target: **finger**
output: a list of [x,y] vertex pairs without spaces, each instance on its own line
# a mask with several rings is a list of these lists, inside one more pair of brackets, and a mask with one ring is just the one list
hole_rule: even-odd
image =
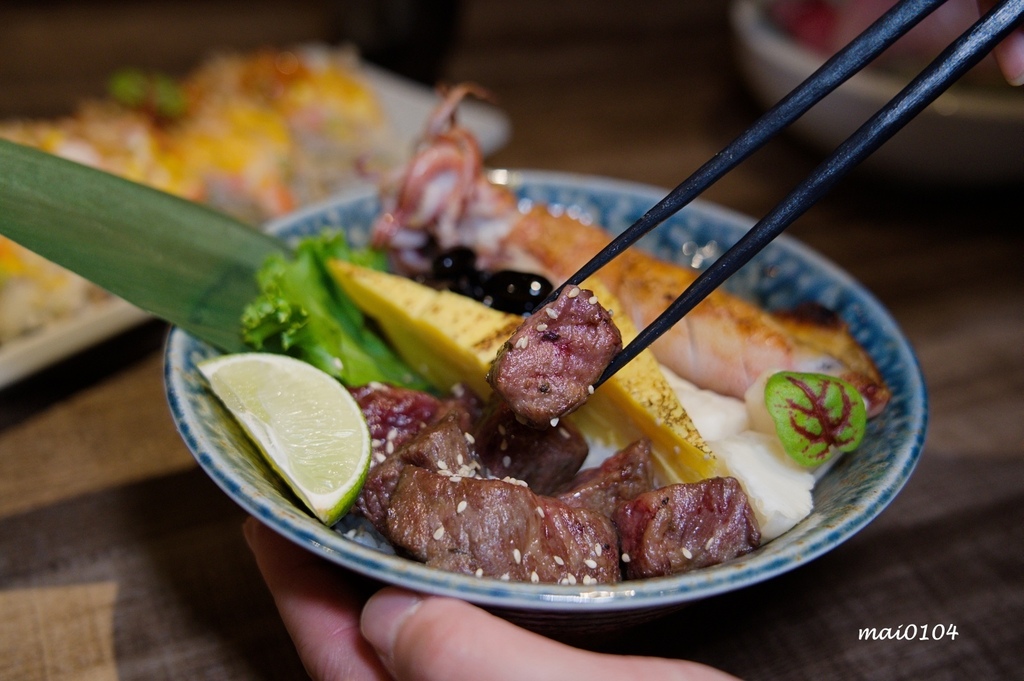
[[454,599],[422,596],[394,588],[386,588],[371,597],[363,610],[362,631],[397,679],[427,681],[475,681],[482,678],[497,681],[529,679],[533,681],[563,681],[568,678],[586,678],[590,681],[633,678],[688,681],[725,681],[734,677],[701,665],[681,661],[607,655],[579,650],[525,630],[467,603]]
[[[1010,85],[1019,86],[1024,85],[1024,29],[1018,29],[1008,36],[994,48],[993,55],[1004,77]],[[979,11],[983,13],[995,6],[995,0],[978,0]]]
[[389,678],[372,648],[362,636],[359,627],[360,598],[346,582],[345,573],[292,543],[251,517],[243,524],[243,531],[265,581],[274,599],[283,621],[310,676],[318,681],[330,681],[336,679],[368,679],[379,680]]

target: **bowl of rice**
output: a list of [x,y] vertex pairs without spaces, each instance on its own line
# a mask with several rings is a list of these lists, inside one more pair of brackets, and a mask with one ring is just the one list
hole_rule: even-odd
[[[619,628],[654,618],[695,601],[742,588],[796,569],[844,542],[882,512],[910,477],[921,451],[927,417],[927,400],[918,361],[895,321],[871,294],[838,267],[794,240],[781,236],[727,284],[732,292],[774,309],[813,299],[844,317],[857,341],[871,354],[893,395],[884,412],[871,420],[861,448],[838,459],[814,480],[811,511],[791,528],[747,554],[715,566],[669,576],[604,584],[568,584],[516,582],[437,570],[399,555],[387,542],[359,530],[359,521],[350,514],[334,527],[325,526],[307,512],[269,468],[204,383],[197,365],[219,351],[176,328],[170,333],[165,352],[166,395],[176,427],[204,471],[242,508],[288,539],[331,562],[385,584],[464,599],[534,629],[565,634]],[[500,175],[522,200],[577,212],[615,232],[623,229],[664,195],[664,189],[602,178],[547,172],[501,171]],[[696,249],[709,258],[747,231],[752,219],[699,200],[674,216],[645,240],[644,246],[667,258],[690,259]],[[381,204],[375,190],[354,190],[271,223],[269,229],[289,242],[327,230],[344,230],[352,243],[364,243]]]

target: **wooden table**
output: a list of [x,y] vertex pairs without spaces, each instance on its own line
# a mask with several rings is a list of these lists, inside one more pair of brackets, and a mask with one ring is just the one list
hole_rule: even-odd
[[[863,176],[846,180],[789,230],[857,277],[890,309],[915,347],[928,383],[932,419],[923,459],[907,487],[877,521],[828,555],[767,583],[693,605],[674,615],[599,645],[611,651],[697,659],[751,679],[1000,679],[1018,677],[1024,665],[1024,298],[1021,186],[927,189]],[[196,466],[170,421],[161,383],[163,325],[154,321],[0,392],[0,679],[200,679],[303,678],[302,670],[241,537],[243,514]],[[592,173],[671,187],[743,129],[758,115],[733,67],[724,2],[654,2],[640,10],[620,2],[466,1],[442,75],[448,81],[471,79],[488,87],[512,120],[511,142],[489,160],[492,165]],[[789,140],[778,140],[706,193],[706,198],[751,215],[761,215],[816,164],[816,155]],[[914,624],[956,626],[956,640],[859,641],[859,629]]]

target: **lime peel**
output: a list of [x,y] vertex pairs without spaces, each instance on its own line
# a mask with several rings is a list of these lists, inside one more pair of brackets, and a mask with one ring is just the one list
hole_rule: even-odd
[[211,389],[239,423],[273,469],[314,515],[327,525],[333,525],[347,512],[357,498],[370,468],[371,444],[369,430],[358,403],[341,383],[316,367],[292,357],[270,353],[238,353],[218,357],[201,363],[198,368],[208,381]]

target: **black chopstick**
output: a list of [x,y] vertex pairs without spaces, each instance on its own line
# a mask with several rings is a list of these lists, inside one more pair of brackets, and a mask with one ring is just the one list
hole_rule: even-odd
[[763,115],[749,128],[680,184],[554,291],[545,302],[553,301],[564,286],[578,284],[609,262],[667,218],[681,209],[742,161],[802,115],[815,104],[856,73],[946,0],[904,0],[894,6]]
[[666,310],[615,356],[596,385],[600,385],[669,329],[808,209],[854,167],[872,153],[933,101],[953,83],[991,51],[993,47],[1024,21],[1024,0],[1004,0],[986,14],[947,48],[919,75],[845,141],[806,179],[698,277]]

